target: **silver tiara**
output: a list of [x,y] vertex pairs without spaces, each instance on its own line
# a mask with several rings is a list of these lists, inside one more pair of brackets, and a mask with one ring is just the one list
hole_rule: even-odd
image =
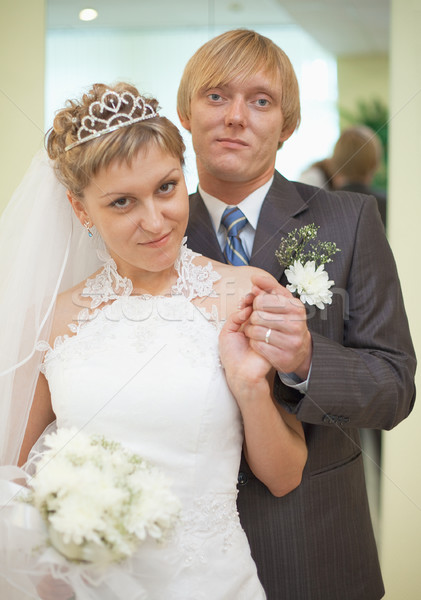
[[[100,101],[94,101],[89,107],[89,114],[82,118],[80,127],[77,132],[77,140],[64,148],[66,152],[76,146],[129,125],[155,117],[160,116],[150,104],[146,103],[144,99],[140,96],[135,97],[132,93],[125,91],[120,94],[114,91],[108,90],[102,95]],[[140,110],[140,116],[133,117],[135,112]]]

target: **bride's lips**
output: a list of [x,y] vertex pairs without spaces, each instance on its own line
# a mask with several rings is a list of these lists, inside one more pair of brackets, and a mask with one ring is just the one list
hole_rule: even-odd
[[138,245],[141,245],[145,247],[159,247],[164,246],[167,242],[171,234],[171,232],[169,232],[153,240],[148,241],[139,243]]

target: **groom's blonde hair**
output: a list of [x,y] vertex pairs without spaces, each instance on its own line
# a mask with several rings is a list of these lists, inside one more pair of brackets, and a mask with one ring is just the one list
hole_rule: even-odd
[[298,82],[290,60],[283,50],[276,45],[272,40],[251,30],[239,29],[226,32],[212,39],[199,48],[187,63],[178,89],[177,104],[178,113],[182,119],[189,119],[191,115],[191,102],[193,97],[202,90],[222,86],[237,78],[245,81],[251,76],[262,71],[268,75],[274,83],[281,86],[281,109],[284,120],[284,131],[293,131],[298,127],[300,120],[300,104]]

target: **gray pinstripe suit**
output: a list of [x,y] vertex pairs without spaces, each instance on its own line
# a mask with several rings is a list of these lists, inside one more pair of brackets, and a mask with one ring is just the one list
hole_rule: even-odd
[[[276,398],[303,421],[309,453],[302,484],[284,498],[276,498],[253,476],[244,459],[240,468],[238,507],[268,600],[378,600],[384,592],[368,507],[358,428],[390,429],[407,416],[412,408],[415,396],[414,382],[415,358],[394,261],[384,231],[374,198],[346,192],[332,193],[299,183],[291,183],[275,172],[275,178],[262,206],[250,264],[267,270],[284,284],[283,271],[275,257],[281,238],[294,228],[313,222],[320,226],[318,240],[334,241],[341,250],[327,266],[329,277],[335,281],[333,303],[323,311],[317,309],[308,311],[308,324],[313,340],[312,370],[307,394],[301,395],[277,382],[275,388]],[[197,192],[190,198],[190,219],[187,231],[189,247],[213,259],[224,261],[207,211],[200,196]]]

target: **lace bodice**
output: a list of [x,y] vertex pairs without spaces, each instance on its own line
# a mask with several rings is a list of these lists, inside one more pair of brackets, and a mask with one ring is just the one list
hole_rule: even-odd
[[[214,270],[210,261],[205,267],[193,263],[193,258],[199,255],[186,247],[186,238],[184,238],[179,255],[174,265],[178,275],[177,283],[172,287],[171,295],[183,294],[189,301],[196,297],[216,296],[213,286],[214,282],[220,279],[220,275]],[[91,308],[95,308],[104,303],[117,299],[122,296],[128,296],[132,294],[133,288],[132,282],[128,278],[124,278],[119,275],[115,261],[108,254],[99,252],[100,256],[104,262],[104,266],[102,270],[95,278],[87,280],[86,285],[83,291],[83,296],[92,298]]]
[[[214,270],[210,261],[205,266],[193,264],[194,257],[201,256],[188,248],[184,237],[179,256],[174,265],[178,275],[176,283],[172,287],[168,295],[153,296],[149,294],[133,296],[133,285],[131,280],[120,275],[115,262],[106,252],[100,251],[99,256],[104,263],[103,268],[94,278],[88,278],[82,293],[82,297],[91,299],[90,308],[85,308],[79,312],[76,322],[67,325],[71,332],[77,334],[90,323],[98,318],[104,338],[111,329],[110,324],[114,319],[128,318],[137,324],[133,328],[137,349],[142,349],[145,344],[150,344],[156,336],[153,335],[160,317],[176,319],[181,311],[187,321],[194,321],[193,317],[194,309],[200,312],[219,330],[221,325],[219,321],[217,308],[214,304],[209,312],[205,307],[191,305],[190,301],[196,298],[211,298],[217,296],[213,284],[220,279],[220,275]],[[53,350],[46,341],[38,343],[37,349],[47,352],[40,371],[46,373],[46,365],[52,356],[71,336],[66,334],[55,339]],[[179,329],[182,337],[185,330],[186,323]],[[102,310],[98,309],[102,304]]]
[[[133,572],[146,589],[148,599],[195,600],[258,600],[264,597],[236,509],[236,485],[243,438],[242,422],[238,406],[227,385],[218,352],[219,319],[217,311],[208,300],[206,311],[198,300],[218,298],[214,286],[220,277],[210,264],[195,264],[196,255],[183,244],[176,265],[178,279],[167,296],[132,295],[133,287],[130,281],[119,276],[113,260],[108,257],[100,274],[87,282],[83,294],[91,299],[91,310],[85,309],[71,328],[73,334],[57,339],[53,348],[47,347],[43,368],[48,381],[58,427],[74,426],[121,442],[163,470],[173,483],[173,489],[182,502],[182,514],[174,535],[164,547],[151,543],[141,546],[135,558]],[[100,593],[95,598],[110,597]]]

